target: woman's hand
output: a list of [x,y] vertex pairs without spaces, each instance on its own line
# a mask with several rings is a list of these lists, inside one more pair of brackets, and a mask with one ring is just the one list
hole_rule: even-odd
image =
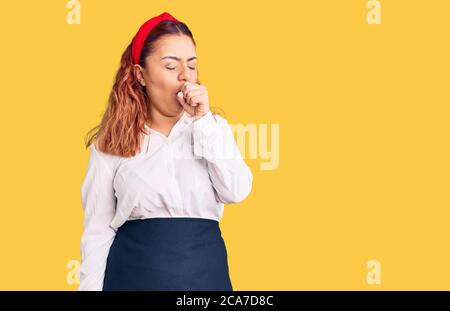
[[207,90],[205,86],[197,83],[185,82],[180,92],[177,93],[177,98],[180,103],[186,112],[188,112],[195,120],[203,116],[210,111],[209,100]]

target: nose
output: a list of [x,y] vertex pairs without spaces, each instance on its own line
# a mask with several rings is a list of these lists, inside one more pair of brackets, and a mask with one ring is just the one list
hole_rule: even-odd
[[189,70],[191,70],[186,66],[182,66],[183,69],[182,69],[179,77],[181,81],[185,82],[186,81],[190,81],[192,77],[192,75]]

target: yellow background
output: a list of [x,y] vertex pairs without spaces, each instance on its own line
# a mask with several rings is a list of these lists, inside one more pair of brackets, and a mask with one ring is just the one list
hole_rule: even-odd
[[[280,162],[277,171],[259,170],[261,159],[247,160],[254,173],[253,192],[243,203],[226,206],[221,228],[227,246],[231,276],[235,290],[450,290],[449,209],[449,59],[450,1],[383,0],[381,25],[368,25],[366,0],[252,1],[117,1],[81,0],[81,25],[66,24],[67,0],[56,1],[4,1],[0,10],[1,48],[1,161],[0,290],[76,290],[77,284],[67,284],[67,261],[80,259],[79,246],[82,229],[80,190],[88,159],[88,151],[84,149],[84,134],[100,121],[121,55],[140,25],[149,18],[166,11],[188,24],[196,39],[200,79],[207,86],[211,103],[224,109],[230,123],[280,124]],[[366,263],[373,258],[381,263],[381,285],[368,285]]]

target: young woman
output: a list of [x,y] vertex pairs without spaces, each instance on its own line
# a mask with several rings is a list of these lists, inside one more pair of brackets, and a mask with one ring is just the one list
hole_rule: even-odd
[[229,274],[226,248],[219,227],[225,204],[241,202],[251,191],[253,174],[242,158],[226,119],[211,112],[206,87],[199,82],[194,38],[186,25],[164,11],[143,24],[123,54],[106,111],[96,132],[86,143],[90,151],[86,175],[81,187],[84,222],[81,243],[80,290],[233,290]]

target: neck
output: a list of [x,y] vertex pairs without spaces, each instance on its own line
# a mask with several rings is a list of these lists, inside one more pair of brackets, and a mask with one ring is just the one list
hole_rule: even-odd
[[175,123],[181,118],[185,110],[181,110],[181,112],[174,116],[168,115],[163,114],[162,112],[158,110],[152,105],[150,105],[150,112],[151,124],[149,125],[151,128],[164,134],[165,134],[167,137]]

